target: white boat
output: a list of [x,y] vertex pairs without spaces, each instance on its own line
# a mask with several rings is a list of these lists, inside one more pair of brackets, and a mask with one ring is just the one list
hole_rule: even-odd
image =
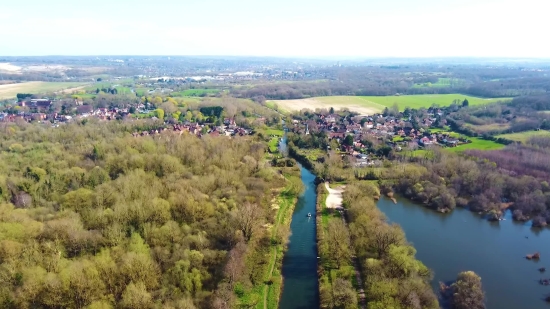
[[311,217],[311,213],[308,213],[307,216],[310,217]]

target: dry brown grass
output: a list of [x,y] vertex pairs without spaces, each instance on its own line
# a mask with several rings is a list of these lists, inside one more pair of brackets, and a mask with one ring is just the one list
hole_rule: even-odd
[[59,91],[65,89],[69,90],[69,93],[75,90],[83,85],[83,83],[73,82],[36,82],[30,82],[11,84],[4,85],[0,85],[0,99],[5,99],[12,98],[16,97],[17,93],[30,93],[35,94]]

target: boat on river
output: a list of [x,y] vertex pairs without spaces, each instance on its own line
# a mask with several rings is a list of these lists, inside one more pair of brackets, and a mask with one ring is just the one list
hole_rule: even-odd
[[307,216],[310,217],[311,217],[311,213],[308,213]]

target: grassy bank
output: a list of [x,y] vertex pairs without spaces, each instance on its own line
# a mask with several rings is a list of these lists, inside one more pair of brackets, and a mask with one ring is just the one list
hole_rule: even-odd
[[247,285],[245,281],[235,284],[235,293],[238,298],[238,307],[264,309],[277,309],[282,288],[282,276],[281,272],[283,256],[287,246],[288,239],[290,235],[290,225],[297,198],[302,190],[299,167],[295,166],[293,167],[284,167],[277,170],[284,175],[285,181],[285,187],[275,191],[275,195],[272,200],[273,218],[272,223],[262,227],[264,233],[260,240],[249,248],[246,260],[246,267],[253,267],[253,265],[263,265],[250,270],[250,274],[252,285]]
[[292,186],[297,182],[301,182],[299,175],[286,175],[289,184],[278,197],[278,202],[279,208],[277,212],[275,224],[271,232],[271,241],[276,244],[272,249],[270,257],[270,263],[269,270],[266,274],[266,283],[264,287],[264,304],[262,308],[276,309],[278,307],[280,296],[282,289],[282,272],[281,274],[283,256],[287,248],[288,238],[290,235],[290,225],[297,200],[298,195],[293,190]]
[[[415,258],[415,249],[406,240],[403,230],[397,225],[389,224],[380,210],[376,207],[375,198],[381,195],[377,182],[357,180],[353,178],[347,178],[343,204],[345,217],[349,225],[344,224],[340,212],[327,209],[325,203],[328,193],[322,183],[317,187],[317,238],[320,261],[318,267],[320,302],[321,308],[360,308],[359,295],[362,290],[367,301],[367,308],[408,308],[409,292],[417,298],[422,308],[438,308],[438,301],[429,283],[431,274],[428,268]],[[308,156],[303,153],[302,149],[293,149],[304,160],[309,160]],[[356,269],[360,274],[361,284],[356,279]],[[314,166],[318,163],[309,161],[309,165]],[[353,260],[358,262],[354,267]]]
[[[340,286],[337,285],[343,280],[351,285],[356,290],[360,289],[355,278],[355,270],[350,258],[340,261],[336,261],[330,253],[336,248],[332,248],[336,245],[331,239],[330,230],[332,226],[343,222],[343,218],[338,211],[333,211],[326,208],[326,199],[328,194],[323,182],[317,186],[317,241],[319,256],[318,270],[319,280],[320,304],[320,308],[334,308],[340,306]],[[356,304],[358,297],[350,294],[350,304]]]

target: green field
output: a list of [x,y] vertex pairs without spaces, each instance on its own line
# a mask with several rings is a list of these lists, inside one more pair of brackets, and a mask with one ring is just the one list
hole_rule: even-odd
[[173,92],[172,91],[171,96],[175,97],[176,96],[195,96],[193,97],[202,96],[206,96],[209,94],[215,94],[219,92],[221,90],[217,89],[188,89],[186,90],[177,92]]
[[504,134],[498,135],[495,137],[499,138],[503,138],[524,143],[528,141],[529,138],[534,137],[550,137],[550,131],[542,130],[538,131],[528,131],[516,133]]
[[386,107],[392,107],[396,102],[400,111],[401,111],[408,107],[416,109],[423,108],[421,107],[427,108],[435,104],[441,106],[448,106],[452,104],[454,100],[458,99],[462,102],[466,98],[470,105],[479,105],[491,103],[501,100],[510,100],[508,99],[486,99],[475,97],[459,94],[439,94],[437,95],[414,95],[392,96],[371,96],[359,97],[369,102],[375,106],[380,105]]
[[456,147],[444,148],[447,150],[454,152],[460,152],[471,149],[484,150],[494,150],[501,149],[505,147],[505,145],[497,143],[493,141],[472,137],[467,138],[473,142],[471,143],[460,145]]
[[466,80],[462,79],[450,78],[439,78],[437,82],[435,83],[426,83],[416,84],[412,87],[415,88],[434,88],[451,87],[463,86],[466,84]]
[[79,87],[85,85],[85,83],[77,82],[38,82],[30,82],[11,84],[4,85],[0,85],[0,99],[4,99],[15,98],[18,93],[23,93],[40,94],[59,91],[64,90],[68,90]]
[[407,107],[415,109],[424,108],[428,108],[435,104],[441,106],[447,106],[451,105],[453,101],[457,99],[461,102],[466,98],[470,105],[481,105],[509,99],[485,99],[459,94],[441,94],[439,95],[413,95],[391,96],[333,96],[317,97],[293,100],[274,100],[268,102],[268,106],[276,104],[281,110],[296,111],[304,109],[309,109],[314,110],[318,108],[327,109],[331,107],[337,109],[347,108],[352,111],[355,111],[361,114],[371,114],[383,111],[386,107],[391,108],[396,102],[401,112]]

